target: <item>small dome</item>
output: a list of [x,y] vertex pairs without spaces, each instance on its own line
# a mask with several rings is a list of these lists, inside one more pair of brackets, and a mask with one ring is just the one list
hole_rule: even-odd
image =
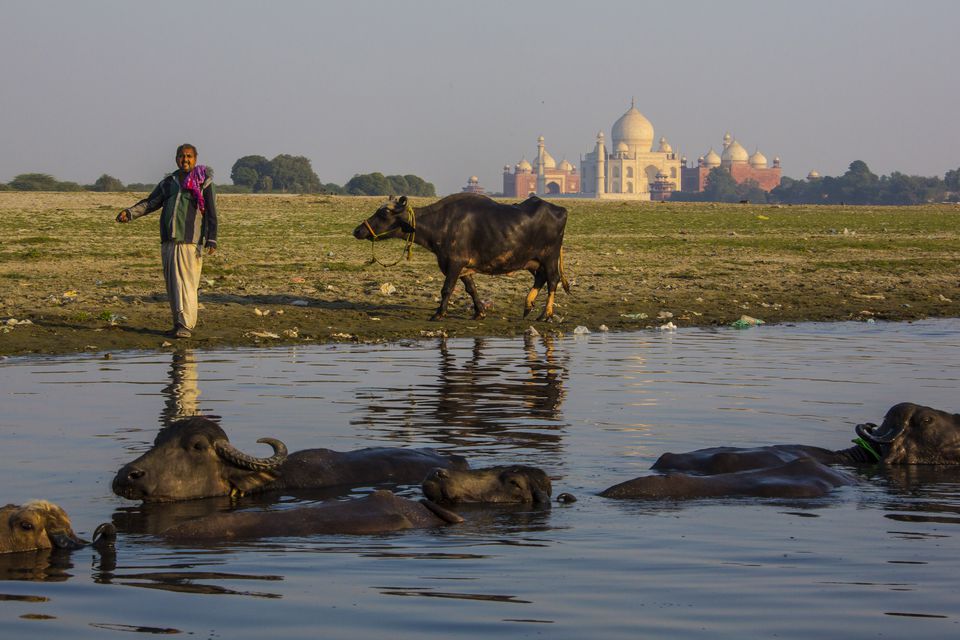
[[622,141],[617,144],[616,148],[616,152],[619,153],[625,153],[629,152],[629,147],[627,143]]
[[726,132],[723,137],[723,148],[725,149],[730,145],[733,140],[732,135],[728,132]]
[[711,147],[708,152],[703,158],[703,164],[708,167],[715,167],[720,166],[721,162],[721,158]]
[[673,153],[672,146],[668,143],[666,138],[662,136],[659,140],[659,145],[658,152],[667,153]]
[[473,184],[475,184],[479,182],[479,178],[476,176],[470,176],[468,180],[468,183]]
[[753,154],[749,157],[749,163],[751,167],[760,169],[767,168],[767,158],[758,150]]
[[733,139],[725,149],[722,155],[722,161],[726,163],[746,163],[749,159],[749,155],[745,148],[740,143]]
[[811,170],[808,174],[806,179],[810,180],[820,179],[820,174],[815,170]]
[[521,172],[532,172],[532,166],[524,157],[517,165],[517,170]]
[[559,168],[564,171],[571,171],[573,170],[573,166],[570,162],[565,159],[560,162]]
[[650,121],[637,110],[633,104],[630,109],[615,122],[612,129],[612,138],[615,143],[624,142],[630,147],[642,152],[648,152],[652,147],[654,136],[654,130]]

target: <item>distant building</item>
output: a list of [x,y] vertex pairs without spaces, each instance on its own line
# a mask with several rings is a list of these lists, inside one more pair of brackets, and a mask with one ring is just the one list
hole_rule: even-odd
[[664,136],[660,138],[658,150],[653,151],[654,129],[649,120],[640,113],[632,102],[630,109],[614,123],[611,133],[611,149],[607,149],[603,131],[598,132],[594,150],[584,155],[581,160],[582,180],[581,194],[585,197],[626,200],[650,200],[652,186],[656,191],[657,199],[666,199],[672,191],[680,189],[682,184],[681,162]]
[[683,161],[684,167],[682,171],[684,192],[700,192],[705,189],[708,175],[715,168],[719,167],[728,171],[735,182],[739,184],[753,179],[763,191],[769,191],[778,186],[781,179],[780,157],[774,158],[772,167],[768,167],[767,158],[757,149],[751,156],[743,146],[727,132],[723,138],[722,155],[718,155],[711,147],[705,155],[699,157],[696,166],[687,167],[685,157]]
[[535,167],[524,158],[514,166],[512,172],[509,164],[503,167],[503,197],[516,197],[525,198],[531,194],[545,195],[576,194],[580,192],[581,180],[576,168],[565,159],[558,164],[545,148],[544,137],[539,136]]
[[688,167],[686,158],[678,156],[664,136],[659,137],[657,149],[653,151],[654,135],[653,125],[631,102],[631,106],[612,126],[609,149],[603,130],[597,134],[594,149],[580,157],[580,171],[564,159],[559,166],[545,148],[543,135],[539,137],[536,157],[533,165],[524,158],[514,166],[506,165],[503,169],[503,196],[508,197],[526,197],[530,194],[625,200],[668,200],[674,191],[699,192],[704,190],[710,170],[718,167],[727,171],[738,184],[751,180],[757,183],[762,190],[769,191],[778,186],[781,178],[780,158],[776,157],[770,167],[765,156],[757,149],[752,155],[728,133],[724,136],[721,155],[711,149],[697,160],[696,166]]
[[479,184],[479,178],[476,176],[471,176],[468,180],[467,185],[461,189],[464,192],[480,194],[485,194],[486,190]]

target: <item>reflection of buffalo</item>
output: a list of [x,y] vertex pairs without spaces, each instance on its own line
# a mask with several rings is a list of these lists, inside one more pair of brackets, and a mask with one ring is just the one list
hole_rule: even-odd
[[458,470],[436,469],[423,482],[422,489],[425,496],[430,500],[437,502],[464,503],[549,503],[552,491],[550,479],[542,469],[528,466],[499,466],[473,470]]
[[49,502],[36,500],[20,505],[9,504],[0,508],[0,553],[18,552],[39,549],[75,549],[87,544],[78,538],[74,532],[68,516],[62,508]]
[[706,449],[680,454],[665,453],[651,468],[665,473],[637,478],[606,489],[600,495],[617,498],[665,498],[678,499],[725,495],[743,495],[777,497],[812,497],[825,494],[835,487],[854,483],[851,476],[825,466],[829,464],[856,465],[882,463],[888,465],[919,464],[927,465],[960,464],[960,416],[909,403],[902,403],[890,408],[880,426],[871,423],[856,425],[856,445],[841,451],[801,445],[783,445],[744,449],[725,447]]
[[175,541],[211,540],[215,541],[282,536],[302,536],[316,534],[371,534],[415,528],[431,528],[464,521],[460,516],[428,501],[415,501],[400,497],[387,490],[379,490],[363,498],[325,503],[315,506],[269,511],[248,511],[219,514],[188,521],[162,532],[165,538]]
[[282,442],[271,438],[259,439],[274,448],[274,456],[258,458],[242,453],[231,445],[225,433],[218,424],[204,417],[194,417],[176,422],[160,430],[150,451],[118,470],[113,482],[113,491],[123,497],[154,502],[180,500],[272,490],[317,488],[338,485],[358,486],[389,482],[403,484],[418,483],[435,467],[467,468],[465,459],[456,455],[447,456],[430,449],[372,448],[340,453],[326,449],[309,449],[289,455]]

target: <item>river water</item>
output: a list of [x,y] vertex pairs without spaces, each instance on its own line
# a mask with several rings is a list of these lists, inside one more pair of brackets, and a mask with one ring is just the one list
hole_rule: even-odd
[[[597,497],[597,490],[644,473],[660,453],[720,445],[798,443],[845,448],[858,422],[879,422],[888,407],[904,400],[957,412],[960,319],[905,324],[851,323],[585,335],[551,338],[416,341],[387,345],[324,345],[253,350],[136,353],[0,361],[0,428],[4,503],[49,498],[69,511],[77,531],[89,535],[98,522],[113,520],[120,529],[115,558],[86,548],[67,555],[36,553],[0,555],[0,634],[4,637],[106,638],[125,633],[182,634],[202,638],[621,638],[884,637],[943,638],[960,634],[960,470],[939,468],[869,469],[859,472],[859,483],[813,501],[741,499],[665,502],[617,501]],[[217,498],[149,509],[111,494],[114,471],[148,448],[162,423],[196,413],[218,415],[236,447],[260,456],[270,453],[256,438],[277,436],[292,450],[312,447],[429,446],[466,455],[474,467],[515,462],[541,466],[553,477],[554,492],[571,491],[580,501],[547,509],[491,507],[459,509],[466,522],[444,528],[371,536],[317,536],[201,546],[171,545],[155,534],[169,523],[223,504]],[[245,497],[243,506],[284,508],[325,498],[315,495]],[[417,487],[400,487],[397,492],[417,498]]]

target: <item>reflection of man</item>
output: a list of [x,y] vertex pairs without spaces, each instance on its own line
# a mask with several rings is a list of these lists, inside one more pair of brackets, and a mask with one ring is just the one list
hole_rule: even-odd
[[161,414],[161,424],[168,424],[178,419],[199,414],[198,399],[200,394],[195,356],[192,350],[178,350],[173,352],[171,365],[169,370],[170,384],[165,387],[162,392],[165,397],[165,406]]

